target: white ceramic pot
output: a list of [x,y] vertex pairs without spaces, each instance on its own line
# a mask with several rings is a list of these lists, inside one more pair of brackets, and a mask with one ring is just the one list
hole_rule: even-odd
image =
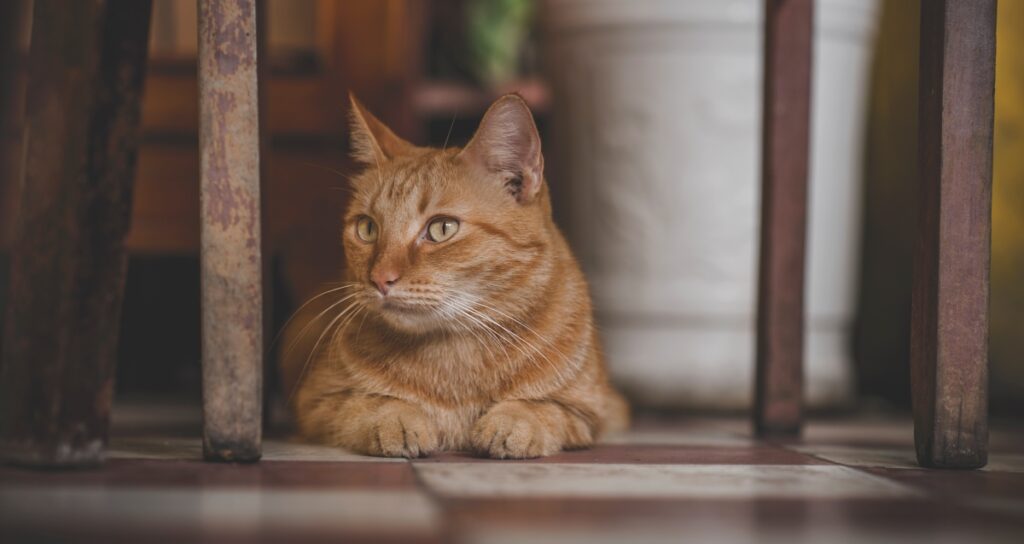
[[[665,406],[731,409],[749,407],[753,390],[759,209],[762,64],[762,0],[548,0],[543,8],[545,62],[554,92],[552,138],[547,142],[548,172],[560,218],[589,278],[613,376],[638,402]],[[867,87],[877,10],[876,0],[818,0],[815,21],[812,147],[807,281],[806,392],[811,406],[840,405],[852,394],[851,332],[860,230],[861,170]]]

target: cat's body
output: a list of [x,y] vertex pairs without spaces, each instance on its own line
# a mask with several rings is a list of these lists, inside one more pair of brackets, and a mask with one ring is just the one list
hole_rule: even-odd
[[473,140],[463,150],[417,148],[399,139],[353,101],[356,155],[368,168],[352,180],[353,193],[342,236],[348,264],[338,306],[328,316],[335,326],[307,368],[305,356],[284,360],[286,388],[295,388],[293,407],[303,436],[366,454],[414,457],[441,450],[470,450],[500,458],[534,457],[591,445],[602,432],[627,425],[628,406],[609,384],[595,328],[585,279],[552,218],[539,141],[529,110],[518,96],[506,96],[492,106]]

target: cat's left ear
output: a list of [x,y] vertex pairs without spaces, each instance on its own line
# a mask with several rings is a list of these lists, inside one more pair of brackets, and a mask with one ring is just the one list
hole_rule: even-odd
[[485,114],[477,131],[459,156],[501,176],[505,187],[520,203],[530,202],[536,197],[542,185],[544,161],[541,149],[541,141],[532,114],[524,100],[519,95],[509,94],[500,98],[492,104]]

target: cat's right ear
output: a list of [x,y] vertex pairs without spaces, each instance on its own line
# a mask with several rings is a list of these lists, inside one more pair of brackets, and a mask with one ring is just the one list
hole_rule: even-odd
[[509,93],[495,101],[486,112],[475,134],[459,155],[467,160],[503,177],[506,189],[520,203],[526,203],[534,199],[542,187],[544,162],[539,135],[531,111],[521,96]]
[[353,159],[360,163],[372,165],[381,163],[398,156],[409,152],[414,146],[396,135],[384,124],[371,113],[355,98],[354,94],[349,93],[350,105],[350,140]]

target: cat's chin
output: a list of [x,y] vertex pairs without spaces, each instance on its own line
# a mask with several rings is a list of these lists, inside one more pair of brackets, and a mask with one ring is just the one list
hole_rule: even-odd
[[410,334],[426,334],[442,329],[441,316],[431,309],[417,308],[386,303],[380,305],[377,311],[379,317],[385,324],[399,332]]

